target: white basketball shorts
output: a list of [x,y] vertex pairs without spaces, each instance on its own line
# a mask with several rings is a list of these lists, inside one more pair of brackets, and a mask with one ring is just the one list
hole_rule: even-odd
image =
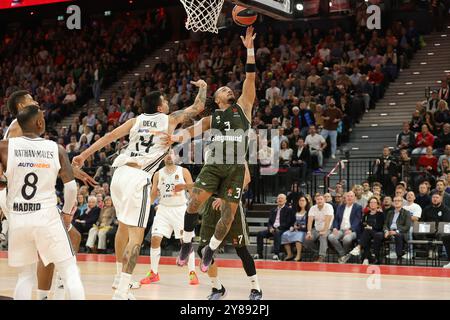
[[186,205],[182,206],[167,206],[159,204],[152,227],[152,235],[158,234],[170,239],[173,231],[176,239],[180,239],[182,236],[182,231],[184,228],[184,217],[187,207]]

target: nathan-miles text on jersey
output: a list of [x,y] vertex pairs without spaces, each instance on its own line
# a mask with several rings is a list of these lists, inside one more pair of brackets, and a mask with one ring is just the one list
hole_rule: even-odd
[[9,213],[18,214],[29,213],[57,206],[57,200],[55,186],[60,167],[58,148],[57,144],[52,141],[40,138],[32,139],[24,137],[10,138],[8,141],[8,156],[7,171],[4,173],[8,180],[7,193],[7,206]]

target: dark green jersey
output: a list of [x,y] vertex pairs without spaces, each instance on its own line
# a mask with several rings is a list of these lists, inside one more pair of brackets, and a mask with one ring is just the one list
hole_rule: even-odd
[[225,110],[215,110],[211,119],[211,142],[208,147],[210,151],[207,155],[206,159],[206,163],[211,164],[244,164],[248,148],[248,129],[250,128],[250,124],[242,108],[238,104],[234,104]]

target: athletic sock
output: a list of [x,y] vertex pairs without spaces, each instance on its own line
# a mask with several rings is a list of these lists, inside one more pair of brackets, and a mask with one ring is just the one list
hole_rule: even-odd
[[188,231],[184,231],[183,234],[183,243],[188,243],[192,242],[192,239],[194,235],[194,232],[193,231],[189,232]]
[[189,256],[188,264],[188,268],[189,272],[195,271],[195,253],[193,250]]
[[123,272],[120,274],[120,278],[119,285],[117,289],[120,293],[128,294],[130,286],[132,275],[128,273]]
[[220,290],[222,287],[222,285],[218,277],[210,277],[211,283],[213,288],[214,288],[218,290]]
[[122,263],[120,262],[116,262],[116,276],[120,276],[120,275],[122,272]]
[[48,295],[49,297],[50,290],[39,290],[38,288],[37,293],[37,300],[48,300]]
[[256,274],[255,275],[248,277],[251,283],[252,289],[254,289],[260,291],[261,291],[259,284],[258,278]]
[[220,245],[222,242],[223,241],[219,240],[213,235],[210,240],[209,245],[209,246],[213,251],[217,249]]
[[156,274],[158,273],[158,269],[161,253],[161,248],[159,247],[155,249],[153,248],[150,249],[151,263],[151,270]]

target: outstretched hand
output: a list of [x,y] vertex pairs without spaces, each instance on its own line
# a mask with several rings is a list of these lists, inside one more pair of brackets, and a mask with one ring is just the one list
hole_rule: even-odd
[[205,88],[207,87],[207,83],[204,80],[200,79],[197,81],[190,81],[191,84],[199,88]]
[[253,34],[254,28],[253,26],[249,26],[246,31],[246,35],[245,38],[242,36],[240,36],[241,39],[245,47],[248,49],[254,48],[254,40],[256,36],[256,32],[255,34]]

